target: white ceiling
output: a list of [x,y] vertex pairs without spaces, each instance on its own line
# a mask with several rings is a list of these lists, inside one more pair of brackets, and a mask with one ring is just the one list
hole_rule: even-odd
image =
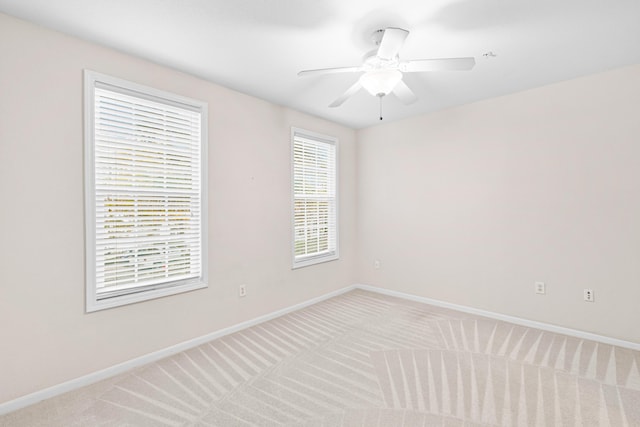
[[[27,20],[189,73],[247,94],[357,128],[378,124],[378,100],[363,90],[337,108],[328,108],[329,104],[358,79],[355,74],[337,74],[299,78],[296,72],[306,69],[359,65],[364,54],[374,48],[369,36],[374,30],[391,26],[405,28],[411,32],[400,54],[401,59],[415,59],[474,56],[477,64],[471,72],[438,72],[405,75],[404,80],[420,98],[415,104],[406,107],[392,95],[384,98],[384,118],[389,121],[502,95],[627,65],[640,63],[640,0],[258,0],[0,0],[0,11]],[[496,56],[484,57],[490,51]]]

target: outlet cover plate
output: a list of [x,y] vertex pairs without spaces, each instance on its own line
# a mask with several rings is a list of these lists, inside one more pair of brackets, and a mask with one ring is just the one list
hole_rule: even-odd
[[594,299],[594,294],[593,290],[589,289],[584,289],[583,292],[584,301],[587,302],[594,302],[595,298]]

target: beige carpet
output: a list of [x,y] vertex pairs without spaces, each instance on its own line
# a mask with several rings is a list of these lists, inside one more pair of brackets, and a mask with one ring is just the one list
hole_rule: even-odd
[[101,383],[44,402],[0,418],[2,426],[343,426],[640,426],[640,352],[523,327],[476,316],[361,291],[354,291],[215,341]]

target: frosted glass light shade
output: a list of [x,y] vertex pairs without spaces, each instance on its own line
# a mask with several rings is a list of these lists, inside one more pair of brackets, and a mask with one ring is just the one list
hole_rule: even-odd
[[371,70],[362,75],[359,80],[362,86],[373,96],[384,95],[389,94],[402,78],[402,74],[400,71],[393,69],[379,69],[375,70]]

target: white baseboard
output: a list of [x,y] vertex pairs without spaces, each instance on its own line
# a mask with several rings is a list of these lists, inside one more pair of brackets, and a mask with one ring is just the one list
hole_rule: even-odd
[[381,294],[450,309],[503,321],[529,327],[574,337],[626,348],[633,350],[640,351],[640,344],[633,342],[618,339],[546,323],[502,314],[475,308],[442,301],[400,292],[374,286],[361,284],[356,284],[353,288],[374,292]]
[[516,324],[612,345],[640,351],[640,344],[586,332],[488,311],[471,307],[441,301],[364,284],[355,284],[265,315],[210,333],[110,367],[0,404],[0,416],[8,413],[56,396],[97,382],[120,374],[143,365],[154,362],[198,346],[205,343],[281,316],[353,290],[358,289],[455,310]]
[[146,364],[151,363],[190,349],[205,343],[281,316],[353,290],[356,286],[352,285],[277,311],[201,336],[125,362],[80,377],[0,404],[0,416],[53,397],[109,378]]

